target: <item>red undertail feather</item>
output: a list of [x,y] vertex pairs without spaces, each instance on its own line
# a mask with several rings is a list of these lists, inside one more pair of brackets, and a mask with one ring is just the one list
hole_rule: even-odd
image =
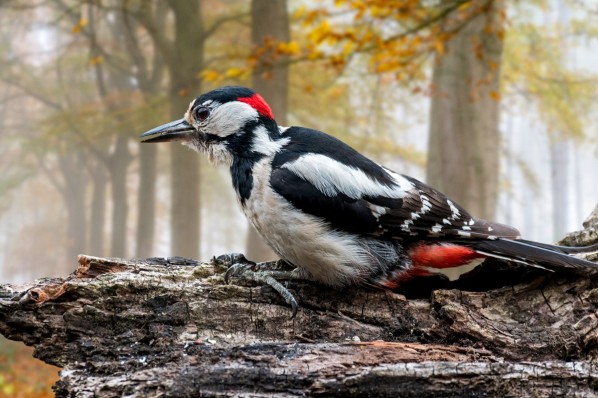
[[257,110],[260,115],[265,116],[271,119],[275,119],[274,118],[272,111],[270,107],[266,102],[260,95],[256,93],[253,96],[249,97],[238,98],[238,101],[246,103],[252,107]]
[[478,265],[482,263],[487,256],[477,253],[471,248],[454,244],[428,244],[422,243],[410,249],[408,253],[411,260],[412,266],[402,271],[394,278],[384,283],[385,287],[393,289],[402,283],[415,277],[437,274],[443,275],[450,280],[454,280],[458,279],[460,275],[470,271]]
[[475,240],[464,244],[450,243],[420,243],[410,248],[408,252],[411,262],[411,266],[400,270],[381,284],[385,287],[391,289],[397,288],[401,283],[419,276],[442,275],[452,281],[456,280],[462,275],[471,271],[483,262],[486,258],[490,257],[555,271],[560,269],[583,268],[596,268],[598,264],[570,255],[576,253],[587,253],[598,250],[598,245],[581,248],[563,247],[523,240],[499,239],[490,240]]
[[409,253],[413,266],[417,267],[436,268],[441,269],[458,267],[467,264],[476,259],[487,257],[476,252],[472,249],[468,247],[451,244],[420,244],[411,249]]

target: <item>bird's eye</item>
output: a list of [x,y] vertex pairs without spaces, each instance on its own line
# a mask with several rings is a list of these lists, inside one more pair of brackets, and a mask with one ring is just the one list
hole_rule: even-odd
[[199,107],[195,109],[194,112],[195,119],[199,121],[203,121],[207,119],[210,114],[210,110],[208,108],[204,107]]

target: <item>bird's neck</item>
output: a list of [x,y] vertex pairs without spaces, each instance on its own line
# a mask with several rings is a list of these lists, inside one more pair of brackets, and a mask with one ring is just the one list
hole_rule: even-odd
[[273,121],[268,124],[261,123],[259,124],[246,126],[247,131],[238,138],[244,142],[233,143],[234,152],[233,161],[230,168],[233,186],[235,189],[242,205],[244,205],[245,200],[249,198],[254,182],[254,175],[253,171],[255,164],[263,159],[272,157],[281,150],[291,140],[284,136],[276,123]]

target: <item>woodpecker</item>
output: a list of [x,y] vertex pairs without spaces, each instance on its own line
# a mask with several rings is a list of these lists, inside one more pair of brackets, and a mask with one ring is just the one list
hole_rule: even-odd
[[[482,264],[486,258],[495,258],[547,269],[594,267],[598,265],[570,255],[583,249],[549,245],[521,239],[518,230],[509,226],[476,218],[455,202],[433,188],[411,177],[399,174],[371,160],[340,140],[317,130],[301,127],[282,127],[276,123],[270,107],[260,95],[248,88],[227,86],[202,94],[191,102],[183,118],[152,129],[141,136],[142,142],[179,141],[198,152],[206,154],[212,163],[229,165],[234,189],[243,212],[268,245],[287,263],[297,268],[293,273],[296,277],[313,279],[331,286],[365,285],[394,290],[403,282],[415,277],[441,275],[453,281]],[[296,311],[296,302],[290,293],[275,280],[273,271],[262,273],[252,264],[240,257],[235,258],[240,261],[228,270],[234,273],[248,273],[250,279],[266,282],[275,288]]]

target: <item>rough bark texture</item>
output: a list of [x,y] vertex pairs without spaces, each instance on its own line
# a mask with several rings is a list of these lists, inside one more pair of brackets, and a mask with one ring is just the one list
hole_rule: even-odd
[[[225,285],[222,274],[228,265],[216,260],[206,264],[178,258],[130,261],[80,256],[78,269],[67,278],[43,279],[26,286],[0,285],[0,332],[7,337],[34,346],[36,358],[64,368],[55,389],[58,397],[248,396],[305,395],[441,397],[460,396],[595,396],[598,385],[598,371],[593,362],[598,353],[598,271],[588,270],[560,274],[490,263],[458,285],[432,290],[434,280],[427,278],[427,285],[405,286],[403,294],[356,288],[333,290],[311,282],[293,282],[288,284],[302,305],[295,319],[290,319],[290,310],[269,287]],[[597,243],[598,219],[590,218],[584,236],[593,236],[594,241],[578,239],[576,243]],[[585,257],[597,261],[598,252]]]

